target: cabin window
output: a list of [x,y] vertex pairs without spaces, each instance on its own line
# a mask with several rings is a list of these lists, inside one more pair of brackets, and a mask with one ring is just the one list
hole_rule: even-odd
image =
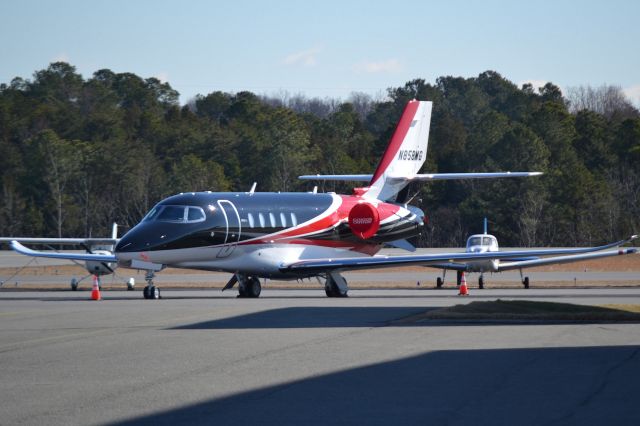
[[277,226],[276,221],[274,214],[270,212],[269,215],[270,223],[271,227],[275,227],[274,228]]
[[248,213],[248,218],[249,226],[252,228],[254,228],[255,224],[254,218],[252,213]]
[[259,219],[260,227],[264,228],[265,226],[265,219],[263,214],[261,213],[258,214]]
[[290,215],[292,226],[297,226],[297,218],[295,214],[296,213],[291,212]]
[[287,227],[286,218],[285,214],[282,211],[279,216],[280,216],[280,219],[282,227]]

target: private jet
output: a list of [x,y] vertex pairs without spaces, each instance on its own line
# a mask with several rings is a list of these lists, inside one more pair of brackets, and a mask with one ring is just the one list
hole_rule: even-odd
[[[348,285],[341,273],[348,270],[431,264],[447,262],[518,258],[532,256],[569,255],[597,250],[602,248],[563,249],[423,254],[396,256],[376,255],[386,244],[415,251],[407,239],[419,235],[424,228],[425,213],[419,208],[408,204],[407,184],[415,182],[455,179],[508,178],[538,176],[540,172],[463,173],[425,174],[418,173],[426,159],[432,102],[412,100],[406,105],[387,148],[373,174],[351,175],[304,175],[301,179],[318,181],[329,180],[363,182],[366,186],[353,188],[353,194],[319,193],[264,193],[253,190],[246,192],[185,192],[162,200],[133,228],[118,241],[113,254],[73,254],[49,253],[31,250],[16,241],[10,243],[13,249],[25,255],[113,263],[123,267],[145,270],[147,284],[142,294],[148,299],[160,299],[160,289],[153,284],[155,274],[167,267],[229,272],[232,276],[222,290],[227,290],[238,284],[238,297],[260,297],[262,279],[294,280],[316,278],[324,287],[327,297],[347,297]],[[623,249],[620,254],[632,253],[635,249]]]

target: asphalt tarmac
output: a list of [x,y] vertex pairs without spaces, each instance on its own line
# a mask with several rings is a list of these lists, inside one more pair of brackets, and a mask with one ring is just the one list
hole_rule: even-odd
[[471,290],[471,297],[458,297],[456,290],[352,290],[348,299],[328,299],[320,288],[305,290],[266,290],[260,299],[236,299],[236,293],[216,290],[164,290],[162,301],[142,300],[141,292],[105,291],[101,302],[89,301],[90,291],[0,291],[0,424],[56,425],[93,424],[356,424],[539,425],[640,424],[640,324],[592,323],[485,323],[469,321],[398,321],[427,310],[477,300],[513,299],[548,300],[571,303],[640,303],[640,288],[590,289]]

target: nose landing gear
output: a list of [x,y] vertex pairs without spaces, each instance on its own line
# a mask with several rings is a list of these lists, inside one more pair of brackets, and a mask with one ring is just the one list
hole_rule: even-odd
[[148,270],[145,276],[145,280],[147,283],[143,290],[143,297],[146,299],[161,299],[160,289],[153,284],[153,279],[155,275],[154,271]]

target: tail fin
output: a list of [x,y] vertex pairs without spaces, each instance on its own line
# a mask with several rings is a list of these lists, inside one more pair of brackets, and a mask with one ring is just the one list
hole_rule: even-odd
[[[499,172],[443,173],[417,174],[426,159],[432,107],[432,102],[412,100],[406,106],[390,142],[384,154],[373,175],[359,174],[355,175],[304,175],[298,177],[303,180],[368,182],[368,186],[364,188],[354,188],[354,194],[383,201],[391,200],[411,182],[421,182],[439,180],[466,179],[482,179],[505,178],[539,176],[542,172]],[[402,193],[398,198],[403,199]]]
[[364,196],[381,200],[389,200],[404,188],[418,172],[426,159],[432,107],[432,102],[412,100],[406,106],[390,142],[369,183],[369,187]]

